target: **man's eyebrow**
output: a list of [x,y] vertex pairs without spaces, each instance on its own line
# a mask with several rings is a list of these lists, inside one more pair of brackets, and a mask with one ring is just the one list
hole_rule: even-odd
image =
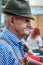
[[27,22],[30,22],[30,19],[26,19]]

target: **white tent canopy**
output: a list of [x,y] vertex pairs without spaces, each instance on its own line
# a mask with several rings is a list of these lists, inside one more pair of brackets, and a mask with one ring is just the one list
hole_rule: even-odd
[[39,14],[43,14],[43,0],[26,0],[29,1],[31,8],[32,14],[36,14],[35,15]]
[[29,1],[31,6],[43,6],[43,0],[26,0]]

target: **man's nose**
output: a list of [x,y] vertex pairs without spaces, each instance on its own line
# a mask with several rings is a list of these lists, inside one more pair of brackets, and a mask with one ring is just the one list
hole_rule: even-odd
[[27,28],[32,25],[29,24],[29,26],[27,23]]
[[31,25],[31,23],[29,21],[27,24],[27,27]]

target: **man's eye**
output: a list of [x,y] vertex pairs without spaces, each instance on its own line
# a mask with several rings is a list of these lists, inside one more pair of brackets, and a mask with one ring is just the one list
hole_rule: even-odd
[[30,20],[26,20],[26,22],[30,22]]
[[29,22],[29,20],[24,20],[25,23]]

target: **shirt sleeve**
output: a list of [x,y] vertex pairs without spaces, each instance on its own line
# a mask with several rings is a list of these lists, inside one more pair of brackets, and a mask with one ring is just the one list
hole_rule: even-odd
[[38,40],[39,46],[43,46],[42,45],[43,42],[41,37],[39,35]]
[[17,58],[16,57],[11,47],[9,46],[11,45],[6,45],[2,43],[3,45],[0,44],[0,65],[20,65]]

